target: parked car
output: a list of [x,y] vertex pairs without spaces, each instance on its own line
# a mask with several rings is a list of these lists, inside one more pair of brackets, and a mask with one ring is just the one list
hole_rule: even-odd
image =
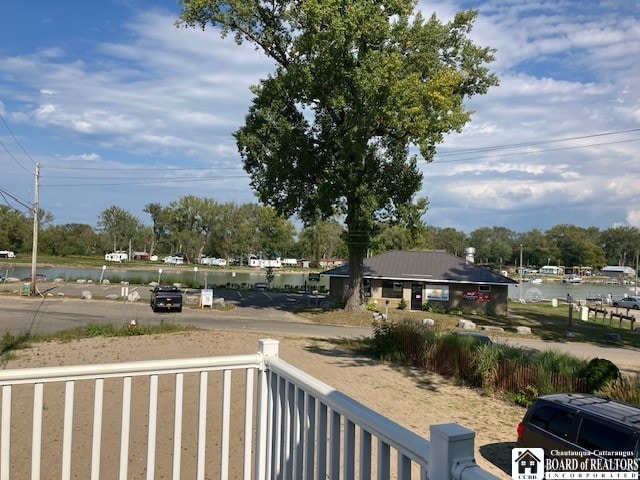
[[583,394],[553,394],[538,398],[528,410],[517,429],[517,446],[528,448],[543,448],[546,455],[553,451],[576,452],[638,452],[640,436],[640,408],[598,396]]
[[618,300],[613,300],[613,307],[619,307],[635,309],[640,309],[640,297],[634,297],[628,296]]
[[455,332],[455,334],[462,337],[472,339],[470,340],[479,344],[491,346],[493,343],[490,337],[485,334],[478,332],[468,331],[463,330]]
[[153,311],[156,312],[160,310],[164,310],[169,311],[174,310],[178,312],[182,312],[182,292],[175,286],[168,286],[157,286],[151,290],[150,305]]

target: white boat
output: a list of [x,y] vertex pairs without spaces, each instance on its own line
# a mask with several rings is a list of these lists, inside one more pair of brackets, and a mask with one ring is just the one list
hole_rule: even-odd
[[582,282],[582,278],[577,276],[571,275],[573,276],[563,277],[562,282],[565,283],[580,283]]
[[532,279],[530,283],[535,284],[542,284],[543,282],[544,281],[540,278],[536,278]]

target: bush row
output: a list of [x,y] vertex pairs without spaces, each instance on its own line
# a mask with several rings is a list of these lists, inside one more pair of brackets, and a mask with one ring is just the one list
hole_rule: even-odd
[[611,361],[597,358],[587,362],[574,356],[555,350],[529,352],[522,349],[499,344],[485,345],[470,337],[449,334],[432,327],[426,327],[411,320],[396,323],[386,322],[375,323],[370,346],[372,355],[381,360],[403,363],[454,378],[467,385],[481,388],[488,393],[500,392],[517,404],[527,406],[540,395],[564,392],[597,393],[640,405],[639,379],[622,378],[617,367]]

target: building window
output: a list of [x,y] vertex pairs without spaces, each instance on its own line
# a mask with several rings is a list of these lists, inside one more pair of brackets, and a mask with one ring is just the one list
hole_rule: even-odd
[[445,285],[429,284],[425,284],[425,299],[428,301],[449,301],[449,286]]
[[403,286],[403,282],[384,280],[382,282],[382,298],[402,298]]

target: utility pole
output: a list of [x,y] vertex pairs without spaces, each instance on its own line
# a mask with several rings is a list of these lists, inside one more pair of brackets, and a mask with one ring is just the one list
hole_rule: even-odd
[[31,280],[29,292],[29,296],[36,296],[37,289],[36,288],[37,249],[38,247],[39,215],[39,183],[40,165],[38,162],[35,166],[34,194],[33,217],[33,234],[32,255],[31,276]]
[[520,244],[520,262],[519,279],[520,283],[519,288],[519,301],[522,302],[522,298],[523,278],[523,246],[524,245]]

